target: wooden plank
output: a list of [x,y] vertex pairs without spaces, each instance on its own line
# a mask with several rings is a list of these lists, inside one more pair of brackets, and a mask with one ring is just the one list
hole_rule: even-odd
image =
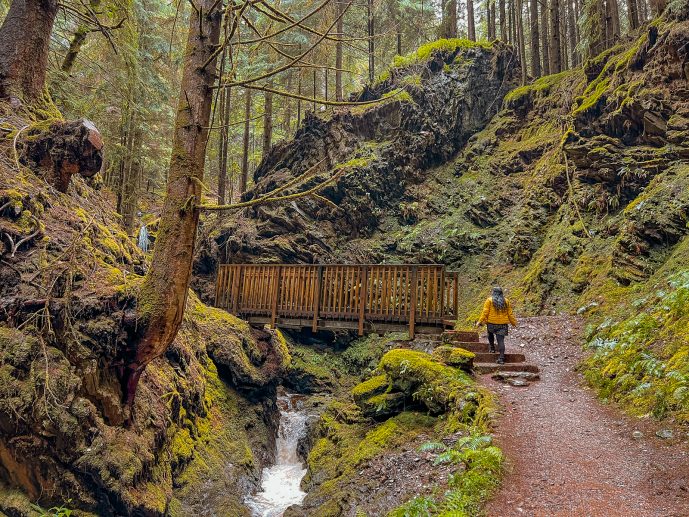
[[319,306],[323,274],[323,266],[318,266],[317,273],[316,283],[316,287],[315,291],[316,295],[314,306],[313,316],[312,323],[312,331],[316,333],[318,328]]
[[366,304],[365,302],[367,295],[368,269],[365,265],[359,269],[359,276],[361,288],[359,295],[359,311],[358,334],[359,336],[363,336],[364,332],[365,314],[365,308]]
[[459,292],[459,273],[454,271],[453,276],[453,296],[452,301],[453,307],[453,311],[455,319],[458,317]]
[[337,317],[342,317],[344,314],[343,300],[344,288],[344,280],[345,268],[342,266],[338,266],[338,277],[337,290],[338,294],[337,301],[337,307],[336,311],[337,313]]
[[413,266],[411,272],[411,283],[410,281],[411,291],[410,309],[409,320],[409,338],[414,340],[415,334],[416,305],[417,301],[417,290],[418,280],[417,276],[418,272],[418,268],[415,266]]
[[278,312],[278,305],[282,268],[278,265],[273,274],[273,289],[272,296],[271,319],[271,328],[276,329],[276,324]]
[[440,304],[437,319],[442,322],[443,317],[444,313],[445,301],[445,295],[446,291],[445,286],[445,271],[443,267],[440,272],[440,297],[439,302]]

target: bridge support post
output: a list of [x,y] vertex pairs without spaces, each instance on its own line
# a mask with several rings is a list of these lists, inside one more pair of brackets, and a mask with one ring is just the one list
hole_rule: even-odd
[[453,272],[453,308],[455,320],[458,318],[458,290],[459,284],[458,280],[459,272]]
[[409,338],[414,340],[415,334],[415,326],[416,310],[417,302],[418,280],[418,268],[413,265],[411,275],[411,289],[410,304],[409,327]]
[[359,273],[361,284],[361,288],[359,291],[359,318],[358,335],[363,337],[364,333],[365,313],[367,299],[368,275],[368,269],[365,265],[359,269]]
[[319,265],[317,271],[316,288],[315,292],[314,305],[314,311],[312,323],[312,332],[317,332],[318,328],[318,323],[320,303],[321,292],[322,288],[323,266]]
[[280,290],[282,274],[282,266],[277,266],[277,273],[274,279],[273,294],[271,312],[271,328],[276,329],[277,311],[279,298],[280,294]]

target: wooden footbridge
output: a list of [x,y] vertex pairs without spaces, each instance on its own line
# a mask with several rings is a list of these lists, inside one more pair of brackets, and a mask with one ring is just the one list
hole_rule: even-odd
[[355,330],[361,335],[370,332],[402,331],[408,329],[412,339],[415,333],[441,333],[445,327],[454,325],[458,304],[458,273],[446,271],[444,265],[288,265],[227,264],[219,266],[216,285],[216,305],[255,324],[269,324],[273,327],[322,329],[334,330],[338,329]]

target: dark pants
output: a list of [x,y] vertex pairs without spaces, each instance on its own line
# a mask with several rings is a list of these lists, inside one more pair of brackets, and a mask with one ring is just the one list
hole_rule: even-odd
[[495,349],[495,338],[497,338],[498,348],[499,353],[501,358],[504,358],[505,352],[505,335],[495,334],[488,332],[488,339],[491,351]]

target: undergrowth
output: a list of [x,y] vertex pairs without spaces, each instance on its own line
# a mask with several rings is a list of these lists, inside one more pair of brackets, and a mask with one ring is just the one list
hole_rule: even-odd
[[428,442],[421,446],[420,452],[433,451],[437,453],[433,463],[434,466],[449,464],[457,468],[449,475],[447,491],[438,496],[418,496],[389,513],[387,517],[419,517],[432,516],[473,517],[481,514],[483,505],[499,485],[501,473],[503,469],[504,457],[500,449],[492,444],[491,435],[473,434],[458,439],[451,447],[439,442]]
[[689,423],[689,341],[686,336],[689,325],[689,270],[672,276],[669,280],[647,295],[640,297],[632,303],[633,314],[615,321],[610,317],[590,330],[587,346],[593,353],[584,363],[584,372],[587,379],[598,391],[602,398],[620,403],[623,407],[636,416],[652,416],[660,419],[672,415],[679,423]]

